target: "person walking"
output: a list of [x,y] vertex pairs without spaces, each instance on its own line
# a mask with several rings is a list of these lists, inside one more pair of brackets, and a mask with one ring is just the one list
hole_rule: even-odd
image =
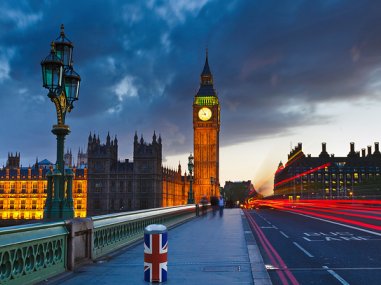
[[224,216],[223,215],[224,206],[225,202],[222,196],[221,195],[218,202],[219,210],[220,217]]
[[207,212],[207,207],[208,201],[205,195],[203,195],[201,200],[200,202],[201,204],[202,216],[205,216]]

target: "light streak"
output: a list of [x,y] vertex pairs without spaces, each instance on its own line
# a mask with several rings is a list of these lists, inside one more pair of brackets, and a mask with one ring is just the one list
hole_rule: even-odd
[[292,177],[285,179],[275,184],[274,187],[278,186],[285,183],[289,182],[298,178],[309,174],[317,171],[321,169],[325,169],[323,168],[328,167],[332,164],[329,162],[317,167],[304,172],[296,175]]

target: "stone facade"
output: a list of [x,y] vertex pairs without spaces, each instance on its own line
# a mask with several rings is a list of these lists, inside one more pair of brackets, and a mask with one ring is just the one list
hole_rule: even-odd
[[336,157],[334,154],[328,155],[326,144],[322,142],[322,150],[318,157],[306,156],[303,152],[301,142],[289,153],[287,162],[284,166],[281,161],[274,177],[274,196],[287,198],[286,197],[291,196],[295,198],[328,198],[343,199],[356,197],[359,198],[368,197],[381,198],[381,155],[378,142],[375,143],[374,153],[369,145],[366,151],[365,147],[360,152],[355,150],[355,146],[353,142],[350,145],[350,151],[346,157]]
[[168,169],[162,166],[162,144],[161,137],[157,137],[154,132],[151,143],[145,142],[142,136],[140,140],[135,132],[133,147],[133,160],[132,162],[127,159],[124,161],[118,161],[118,143],[117,138],[112,139],[108,133],[105,144],[101,144],[99,137],[90,134],[88,141],[88,153],[87,157],[88,161],[88,216],[127,211],[185,204],[187,199],[187,188],[189,184],[185,175],[181,176],[181,165],[176,171]]
[[[13,155],[8,153],[7,166],[0,169],[0,220],[27,220],[42,219],[47,193],[47,183],[46,174],[53,165],[47,165],[43,163],[41,165],[37,163],[31,167],[20,167],[20,154]],[[79,169],[73,168],[74,177],[73,184],[73,191],[74,209],[75,217],[86,217],[87,193],[87,168],[83,168]]]

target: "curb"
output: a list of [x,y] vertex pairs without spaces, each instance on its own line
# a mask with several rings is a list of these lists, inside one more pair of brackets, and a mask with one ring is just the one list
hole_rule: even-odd
[[261,254],[253,234],[248,223],[244,213],[243,213],[242,208],[240,211],[243,229],[250,262],[253,279],[253,283],[256,285],[272,285],[271,280],[267,271]]

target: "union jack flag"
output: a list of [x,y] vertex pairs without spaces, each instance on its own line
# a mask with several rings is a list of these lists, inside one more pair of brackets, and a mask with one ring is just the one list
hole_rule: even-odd
[[168,248],[167,233],[160,234],[144,234],[144,277],[145,281],[154,282],[163,282],[167,280],[167,254]]

